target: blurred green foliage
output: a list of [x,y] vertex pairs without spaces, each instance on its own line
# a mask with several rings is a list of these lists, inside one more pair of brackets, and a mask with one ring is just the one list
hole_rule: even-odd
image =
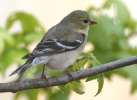
[[[89,42],[91,42],[94,46],[94,50],[93,52],[97,59],[102,63],[110,62],[110,61],[125,57],[131,56],[137,54],[137,52],[136,48],[129,45],[129,39],[132,35],[136,34],[136,29],[137,21],[133,19],[132,18],[129,11],[128,10],[124,3],[120,0],[106,0],[103,5],[99,8],[92,7],[88,9],[89,14],[94,17],[97,21],[98,23],[94,28],[90,29],[89,34]],[[134,93],[137,89],[137,69],[136,65],[131,65],[135,67],[133,67],[120,69],[106,73],[105,74],[105,75],[109,80],[113,74],[117,74],[121,76],[130,80],[131,80],[132,85],[131,86],[131,93]],[[109,10],[113,10],[114,14],[113,16],[110,16]]]
[[[92,52],[84,53],[81,56],[74,65],[71,66],[69,70],[71,71],[75,71],[83,69],[85,64],[89,66],[86,67],[93,67],[96,65],[118,59],[124,57],[126,57],[137,54],[137,50],[129,45],[129,39],[136,31],[136,24],[137,26],[136,20],[132,19],[130,13],[124,3],[120,0],[105,0],[103,4],[98,8],[94,7],[93,6],[88,9],[88,13],[95,19],[96,19],[98,24],[91,28],[89,32],[89,42],[93,45],[94,49]],[[45,32],[44,28],[43,27],[39,21],[32,15],[28,13],[24,12],[15,12],[9,16],[5,25],[5,28],[1,27],[0,28],[0,71],[1,75],[4,75],[6,71],[11,65],[16,64],[22,64],[21,57],[25,55],[29,51],[29,47],[32,43],[40,41],[40,40]],[[76,93],[83,94],[84,92],[83,88],[84,86],[82,82],[80,81],[75,81],[62,86],[55,87],[43,89],[33,90],[29,90],[21,92],[19,92],[14,96],[15,100],[19,100],[20,96],[25,96],[30,100],[37,100],[38,96],[40,93],[44,93],[47,98],[47,100],[69,100],[69,97],[72,90],[76,92]],[[86,81],[97,80],[98,84],[98,90],[96,95],[100,93],[103,87],[104,81],[103,75],[104,76],[109,79],[111,79],[112,75],[115,74],[119,75],[130,80],[132,84],[131,87],[131,93],[134,93],[137,89],[137,69],[136,65],[131,65],[135,67],[133,67],[120,69],[103,74],[98,75],[94,77],[90,77],[86,79]],[[10,31],[17,22],[21,23],[20,24],[21,30],[14,32]],[[110,16],[109,10],[113,9],[114,15]]]

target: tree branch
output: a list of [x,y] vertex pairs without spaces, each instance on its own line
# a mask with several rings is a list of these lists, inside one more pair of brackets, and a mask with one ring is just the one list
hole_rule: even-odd
[[44,88],[53,86],[57,86],[65,84],[69,82],[77,80],[91,76],[94,76],[98,74],[110,71],[116,69],[126,66],[130,65],[137,64],[137,56],[133,56],[133,57],[126,58],[115,61],[112,61],[112,62],[100,65],[93,68],[90,68],[86,69],[76,72],[72,72],[70,73],[72,77],[70,77],[66,74],[59,77],[53,78],[48,78],[47,80],[41,79],[30,79],[17,81],[13,82],[5,83],[0,83],[0,92],[15,92],[25,90],[31,89]]

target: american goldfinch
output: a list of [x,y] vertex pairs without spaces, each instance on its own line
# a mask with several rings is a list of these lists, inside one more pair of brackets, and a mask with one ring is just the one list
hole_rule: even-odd
[[22,58],[26,59],[26,61],[23,65],[18,68],[13,72],[9,75],[12,75],[16,73],[20,75],[24,75],[23,74],[27,69],[33,67],[31,66],[36,66],[40,64],[42,64],[44,65],[42,74],[42,78],[44,76],[45,78],[44,72],[44,68],[47,67],[51,69],[61,70],[63,71],[66,69],[75,62],[79,55],[82,51],[85,46],[87,39],[89,27],[91,25],[96,24],[96,21],[90,19],[90,18],[87,12],[85,11],[79,10],[77,10],[72,12],[65,17],[57,24],[47,31],[47,32],[38,45],[36,46],[32,52],[33,53],[28,54]]

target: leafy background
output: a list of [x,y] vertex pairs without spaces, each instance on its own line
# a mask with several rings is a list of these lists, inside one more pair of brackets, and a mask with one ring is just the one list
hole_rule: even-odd
[[[75,71],[83,69],[85,64],[89,66],[86,67],[93,67],[96,65],[112,61],[121,58],[130,56],[135,55],[137,54],[137,51],[135,47],[133,47],[129,44],[129,40],[132,36],[136,35],[136,29],[137,21],[131,17],[129,10],[127,8],[124,3],[120,0],[106,0],[99,8],[92,6],[87,9],[88,12],[91,16],[92,17],[97,20],[98,24],[90,29],[89,32],[89,42],[93,47],[91,51],[82,54],[75,64],[71,66],[72,67],[68,70]],[[0,72],[3,76],[4,78],[5,73],[12,65],[16,64],[18,65],[23,63],[24,61],[20,59],[25,54],[30,51],[29,49],[31,45],[38,42],[46,31],[43,26],[38,19],[31,14],[30,13],[22,12],[15,12],[10,15],[9,16],[5,24],[5,27],[0,27]],[[21,95],[25,96],[29,100],[37,100],[38,94],[41,93],[45,94],[47,98],[47,100],[69,100],[70,92],[74,91],[79,94],[83,94],[84,92],[83,86],[84,87],[85,87],[81,81],[77,81],[70,83],[63,86],[50,88],[47,89],[31,90],[20,92],[17,93],[14,97],[15,100],[20,100]],[[137,90],[137,69],[136,65],[131,65],[134,67],[120,69],[106,73],[103,76],[102,74],[94,77],[90,77],[85,80],[88,81],[97,80],[98,84],[98,91],[94,94],[96,95],[101,92],[104,82],[104,77],[110,80],[113,74],[114,75],[118,75],[131,81],[131,91],[130,91],[133,95]],[[10,31],[16,22],[19,22],[21,26],[21,30],[20,30],[16,32],[12,32]],[[113,16],[110,16],[109,11],[109,10],[113,10],[114,14]],[[37,69],[33,71],[39,73],[39,71],[41,70]]]

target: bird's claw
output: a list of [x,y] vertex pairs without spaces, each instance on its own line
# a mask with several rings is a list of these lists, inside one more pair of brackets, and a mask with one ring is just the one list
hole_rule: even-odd
[[43,79],[47,80],[48,79],[45,74],[42,74],[41,77],[41,79]]

